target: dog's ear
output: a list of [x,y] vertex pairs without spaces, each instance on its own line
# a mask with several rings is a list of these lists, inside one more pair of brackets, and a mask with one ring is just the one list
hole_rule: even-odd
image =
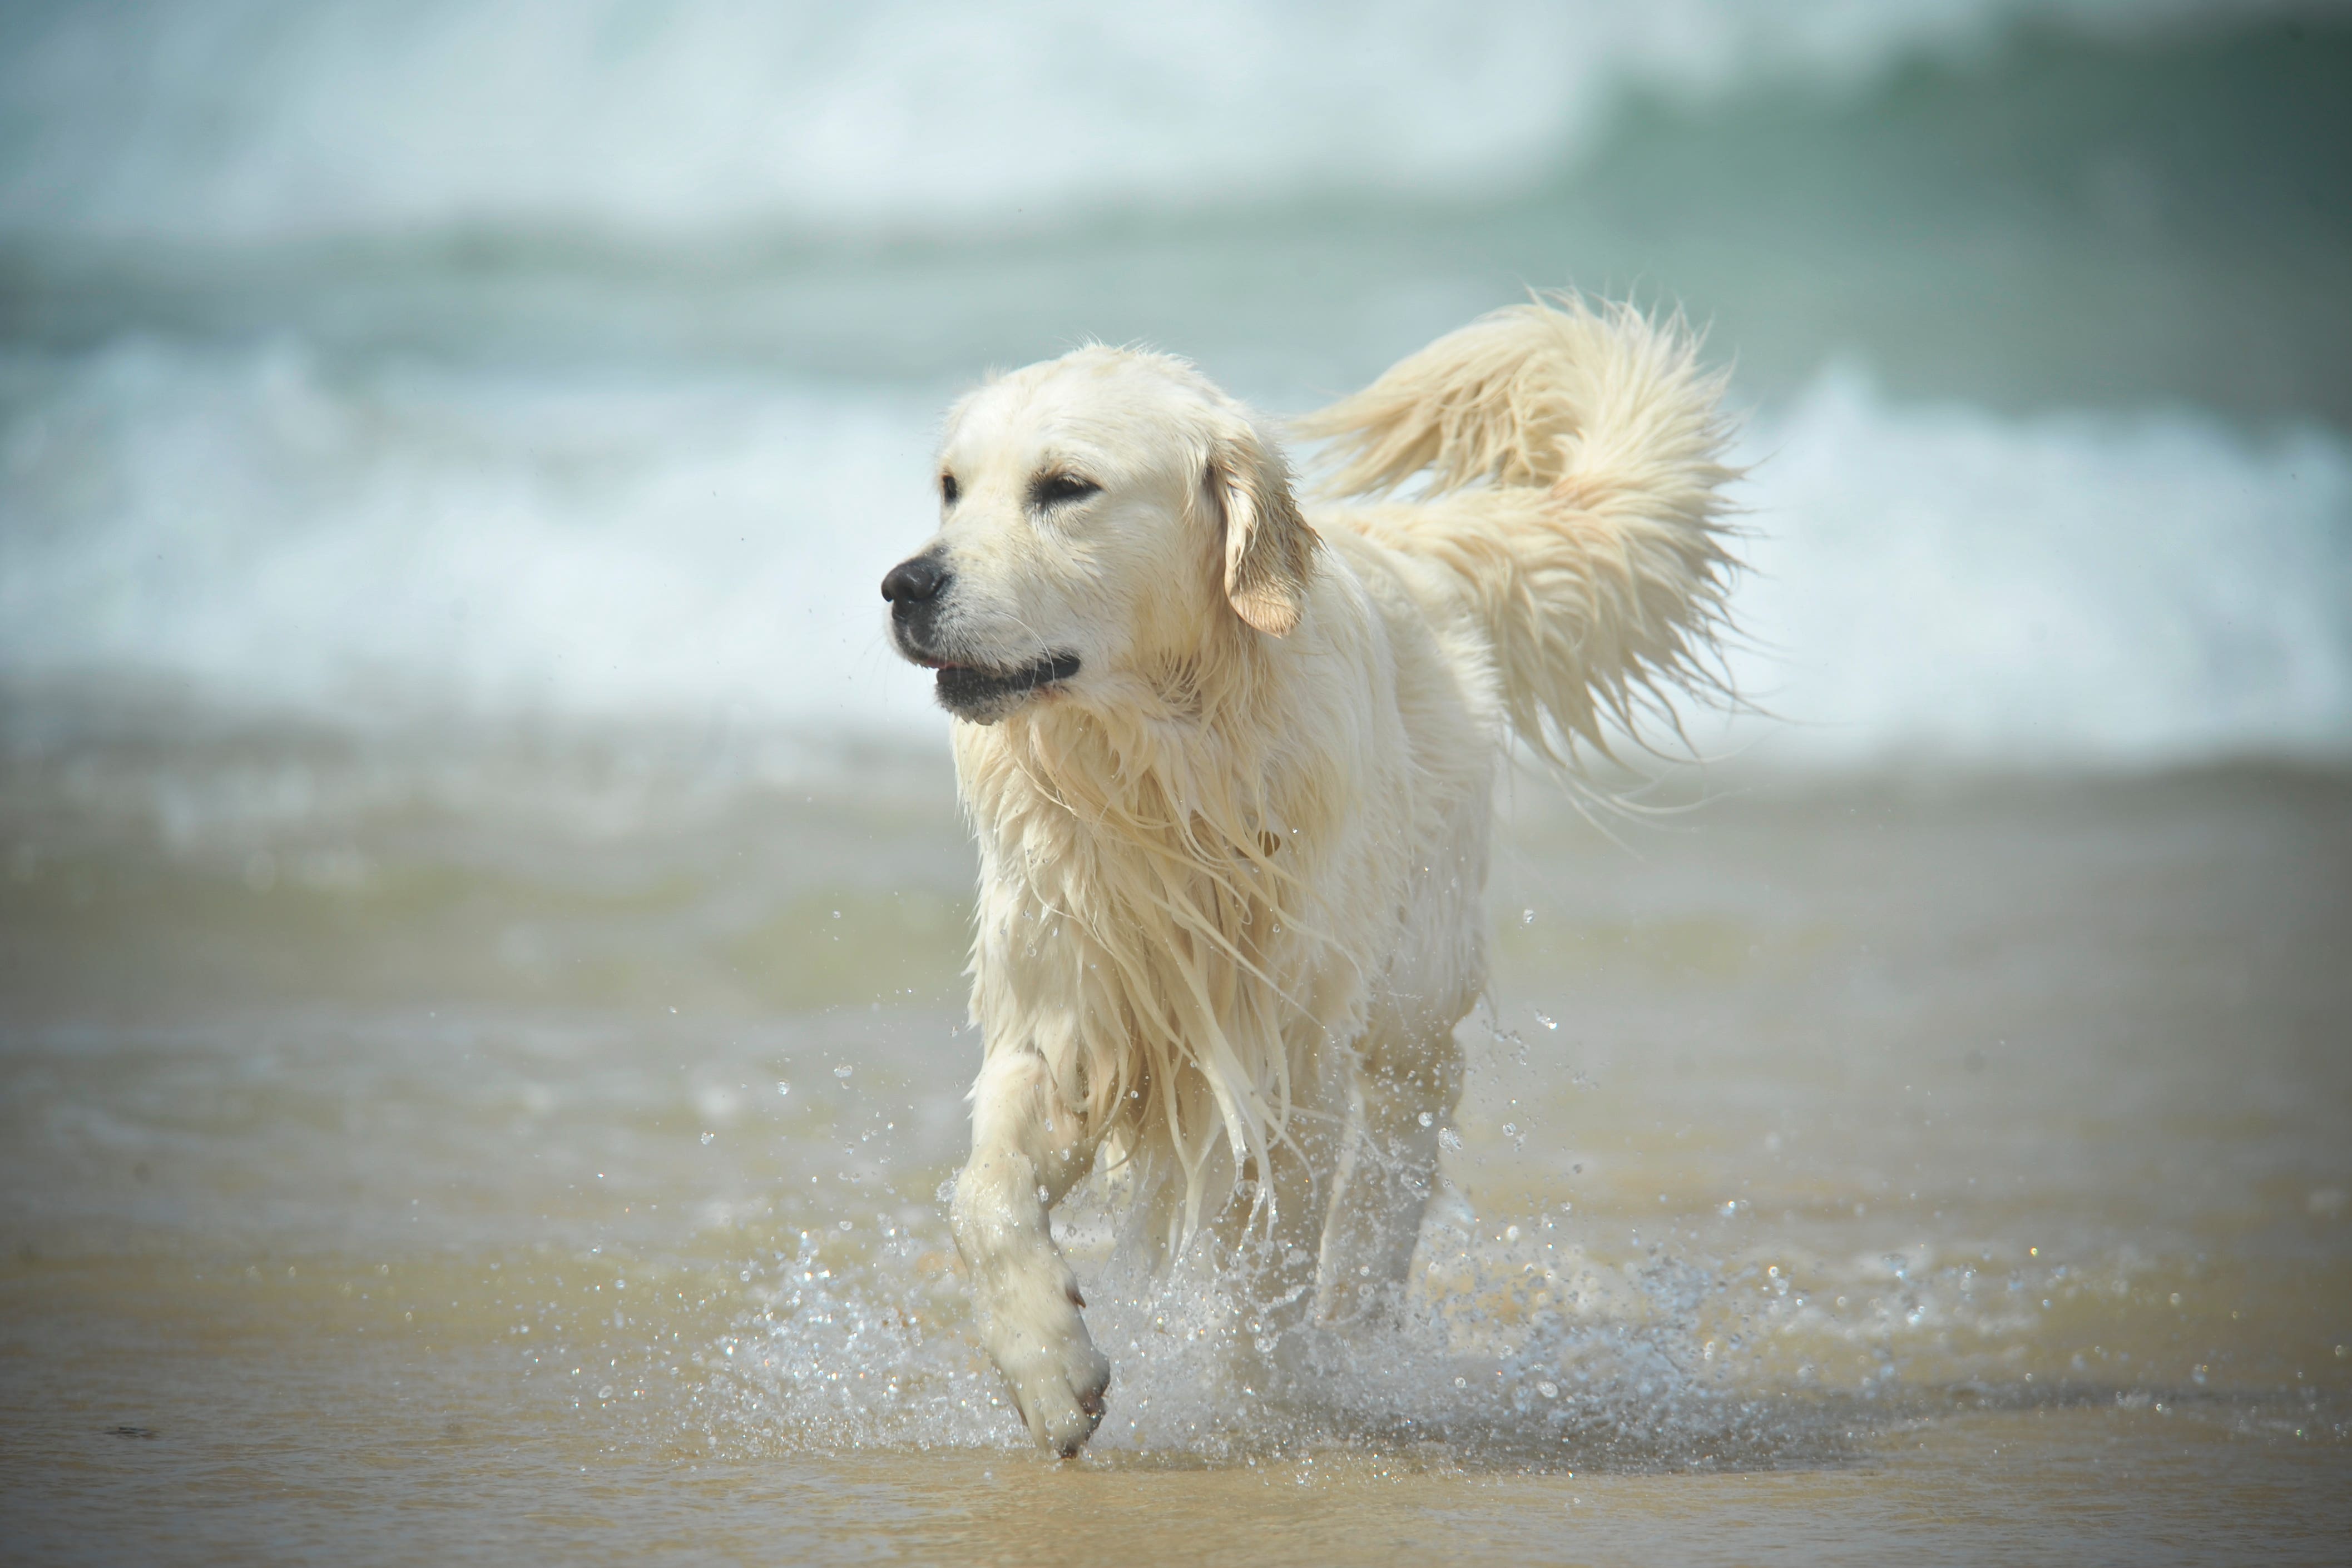
[[1298,509],[1280,452],[1245,420],[1236,419],[1219,433],[1211,448],[1205,474],[1206,486],[1223,518],[1223,590],[1234,610],[1249,626],[1273,636],[1286,635],[1295,627],[1304,608],[1317,538]]

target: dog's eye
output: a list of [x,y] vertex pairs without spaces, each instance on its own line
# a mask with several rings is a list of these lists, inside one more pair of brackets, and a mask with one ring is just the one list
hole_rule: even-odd
[[960,491],[956,479],[951,474],[941,474],[940,481],[940,486],[943,503],[948,506],[953,506],[959,498]]
[[1046,508],[1085,499],[1100,492],[1101,486],[1074,476],[1063,474],[1041,476],[1033,482],[1028,499],[1032,508]]

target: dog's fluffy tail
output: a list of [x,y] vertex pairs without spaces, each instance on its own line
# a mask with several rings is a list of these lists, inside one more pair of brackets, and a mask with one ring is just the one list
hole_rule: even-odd
[[1564,294],[1497,311],[1402,360],[1370,387],[1297,423],[1302,434],[1328,440],[1326,491],[1339,497],[1385,497],[1419,479],[1413,505],[1374,506],[1348,519],[1381,542],[1445,565],[1461,578],[1492,641],[1508,716],[1522,739],[1549,760],[1570,766],[1580,742],[1607,756],[1612,728],[1636,738],[1643,710],[1680,731],[1671,699],[1679,691],[1727,696],[1717,649],[1730,571],[1721,489],[1737,473],[1720,462],[1727,434],[1718,406],[1724,380],[1699,368],[1696,340],[1678,319],[1659,321],[1627,305],[1592,307]]

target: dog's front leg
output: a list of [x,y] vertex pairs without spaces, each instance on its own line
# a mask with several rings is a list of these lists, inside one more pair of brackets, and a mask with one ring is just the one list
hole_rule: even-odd
[[974,1087],[973,1152],[956,1182],[952,1208],[953,1232],[980,1303],[984,1343],[1011,1385],[1020,1412],[1037,1441],[1067,1458],[1087,1441],[1101,1419],[1110,1369],[1085,1327],[1076,1277],[1052,1240],[1047,1212],[1091,1167],[1096,1145],[1078,1115],[1055,1095],[1042,1060],[1026,1051],[1011,1050],[991,1057]]

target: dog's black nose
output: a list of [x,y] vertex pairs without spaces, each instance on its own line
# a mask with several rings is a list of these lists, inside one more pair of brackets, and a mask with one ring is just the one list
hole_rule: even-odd
[[886,575],[881,585],[882,597],[895,604],[908,604],[933,600],[949,580],[950,574],[933,559],[919,556],[899,563]]

